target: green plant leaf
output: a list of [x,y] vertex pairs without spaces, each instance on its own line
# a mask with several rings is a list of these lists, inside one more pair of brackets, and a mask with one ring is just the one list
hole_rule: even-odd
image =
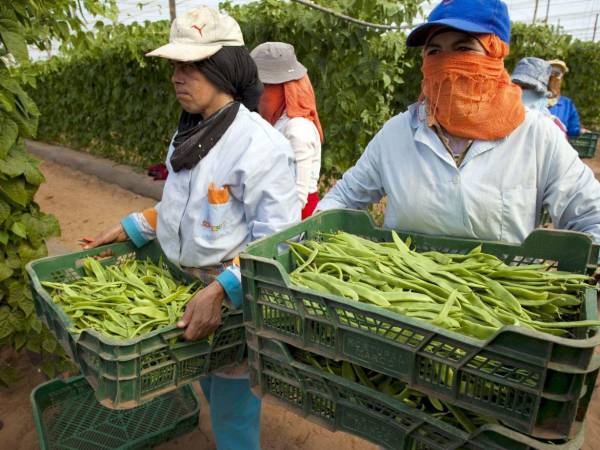
[[15,178],[11,179],[6,180],[0,179],[0,193],[2,194],[9,200],[16,204],[24,207],[27,203],[29,198],[28,193],[26,189],[25,184],[23,179],[18,179]]
[[0,158],[4,158],[6,156],[10,149],[16,141],[18,136],[18,125],[4,114],[0,114]]
[[27,44],[24,36],[16,32],[10,31],[0,25],[0,38],[3,42],[8,52],[12,54],[17,62],[23,62],[27,61],[29,57],[27,48]]
[[13,269],[10,267],[8,265],[5,261],[1,261],[3,262],[0,262],[0,282],[9,278],[13,275]]
[[30,315],[32,316],[29,316],[29,325],[34,332],[39,333],[42,331],[42,324],[40,320],[34,315]]
[[21,222],[15,222],[11,227],[11,231],[18,236],[25,239],[27,238],[27,235],[25,225]]
[[46,360],[42,362],[41,367],[40,367],[43,373],[49,378],[54,378],[56,374],[56,365],[55,361],[51,360]]
[[0,200],[0,225],[10,216],[11,210],[10,205],[1,199]]
[[45,351],[49,353],[53,353],[55,350],[57,346],[57,340],[52,337],[48,337],[44,339],[42,343],[42,347]]
[[35,311],[35,308],[32,302],[25,299],[24,299],[19,302],[19,308],[24,312],[26,317],[30,317],[33,312]]
[[9,336],[14,332],[14,328],[12,324],[9,320],[9,315],[10,313],[8,307],[2,307],[0,310],[0,340]]
[[18,350],[22,349],[23,347],[26,343],[27,337],[26,339],[26,334],[22,333],[18,333],[20,334],[15,335],[15,342],[14,340],[15,349]]

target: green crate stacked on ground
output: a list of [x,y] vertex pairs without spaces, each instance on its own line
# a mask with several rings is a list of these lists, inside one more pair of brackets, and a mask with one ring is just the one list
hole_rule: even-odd
[[188,385],[164,395],[136,408],[123,411],[108,409],[97,402],[93,390],[82,375],[66,380],[56,379],[41,385],[31,392],[31,401],[35,425],[41,450],[79,450],[83,449],[106,450],[124,450],[147,449],[191,431],[197,427],[199,420],[200,401],[194,390]]
[[224,313],[222,324],[210,339],[188,342],[183,339],[183,331],[175,326],[165,327],[134,339],[118,339],[103,335],[94,330],[85,330],[78,334],[71,331],[72,322],[62,309],[53,302],[49,293],[40,283],[44,281],[69,282],[79,278],[83,275],[82,260],[86,257],[109,253],[112,255],[100,260],[103,265],[110,265],[133,259],[143,260],[150,259],[156,264],[161,261],[176,279],[183,283],[190,283],[196,280],[172,264],[167,262],[157,242],[154,241],[138,249],[130,241],[66,255],[44,258],[30,263],[27,267],[37,315],[46,323],[67,353],[79,366],[83,374],[95,391],[97,399],[105,406],[116,409],[132,408],[216,370],[237,364],[242,360],[245,352],[245,330],[241,311],[229,311]]
[[[583,419],[592,394],[600,360],[593,352],[600,339],[596,329],[579,329],[577,339],[561,338],[519,327],[504,327],[486,342],[443,329],[428,323],[389,312],[371,305],[320,293],[293,285],[288,274],[294,267],[293,258],[282,244],[291,238],[316,239],[323,233],[343,231],[381,241],[391,241],[390,231],[375,227],[365,212],[342,210],[321,213],[288,230],[260,240],[248,247],[241,259],[245,304],[244,309],[245,321],[259,336],[275,339],[335,360],[345,360],[399,379],[411,388],[479,414],[493,417],[520,432],[541,438],[554,439],[572,436],[577,422]],[[587,235],[565,231],[535,230],[522,245],[516,245],[410,234],[413,243],[420,252],[434,250],[449,253],[466,253],[482,243],[484,252],[494,254],[510,264],[527,264],[545,261],[563,270],[579,273],[594,271],[599,251]],[[588,289],[580,319],[597,319],[596,290]]]
[[579,450],[584,437],[584,423],[576,423],[573,439],[546,442],[529,437],[503,426],[495,424],[484,425],[469,433],[430,414],[410,407],[400,400],[358,383],[314,367],[294,359],[291,352],[291,347],[276,340],[260,337],[248,327],[248,354],[251,387],[257,396],[269,398],[300,415],[323,426],[332,431],[344,431],[368,440],[387,449],[400,450],[534,450]]
[[570,137],[569,142],[578,153],[581,158],[593,158],[595,155],[597,149],[598,139],[600,137],[600,133],[592,132],[584,133],[577,137]]

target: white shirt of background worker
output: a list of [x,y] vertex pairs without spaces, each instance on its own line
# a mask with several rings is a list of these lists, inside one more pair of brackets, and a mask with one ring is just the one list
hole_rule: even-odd
[[296,187],[302,207],[302,219],[311,216],[319,200],[317,191],[321,164],[321,146],[323,139],[323,133],[318,115],[314,91],[305,67],[297,60],[293,45],[281,42],[267,42],[256,47],[251,54],[258,67],[259,77],[266,87],[259,103],[259,114],[288,139],[293,149],[296,161]]

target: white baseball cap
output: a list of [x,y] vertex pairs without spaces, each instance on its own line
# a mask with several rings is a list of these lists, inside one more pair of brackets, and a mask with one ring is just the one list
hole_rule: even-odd
[[206,6],[201,6],[176,18],[171,25],[169,43],[153,51],[146,54],[146,56],[155,56],[177,61],[188,62],[203,60],[212,56],[225,46],[243,46],[244,42],[241,30],[237,22],[231,17]]

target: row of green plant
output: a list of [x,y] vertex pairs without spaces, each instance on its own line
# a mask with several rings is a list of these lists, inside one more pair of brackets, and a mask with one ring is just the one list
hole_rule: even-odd
[[[38,167],[39,161],[29,155],[25,148],[24,139],[36,137],[39,114],[37,107],[24,88],[34,81],[15,69],[18,65],[26,64],[29,58],[27,44],[45,48],[52,40],[67,41],[79,43],[90,38],[83,31],[79,13],[83,7],[93,14],[105,14],[115,16],[114,1],[84,0],[22,0],[0,3],[0,349],[10,348],[19,351],[25,350],[41,354],[41,369],[49,376],[68,367],[68,362],[53,336],[36,316],[24,268],[29,261],[45,256],[47,252],[45,239],[59,234],[59,226],[55,217],[42,213],[33,198],[44,178]],[[0,359],[0,385],[8,385],[17,378],[17,370],[4,359]],[[9,353],[3,351],[1,356],[5,357]]]

